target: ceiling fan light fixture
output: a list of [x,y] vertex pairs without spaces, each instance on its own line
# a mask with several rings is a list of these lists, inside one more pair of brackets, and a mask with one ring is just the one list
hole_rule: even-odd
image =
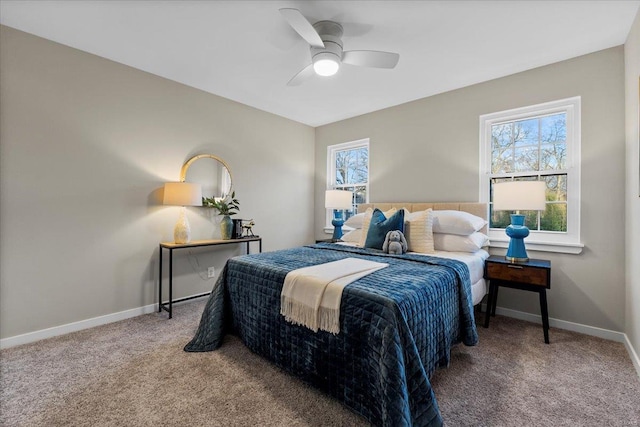
[[336,56],[330,53],[323,53],[315,56],[313,62],[313,66],[314,70],[318,75],[323,76],[331,76],[337,73],[338,69],[339,71],[340,64]]
[[[317,75],[326,77],[327,76],[332,76],[337,73],[340,68],[340,56],[333,52],[329,51],[329,49],[326,49],[320,52],[312,53],[313,57],[313,69]],[[334,46],[329,45],[330,48]]]
[[314,70],[318,75],[323,76],[331,76],[337,73],[339,68],[339,64],[335,60],[331,59],[323,59],[315,62],[314,65]]

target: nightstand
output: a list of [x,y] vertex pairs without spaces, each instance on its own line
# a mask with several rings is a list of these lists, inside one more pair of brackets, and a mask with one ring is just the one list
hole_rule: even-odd
[[502,256],[491,256],[485,261],[484,274],[484,278],[490,282],[488,300],[484,326],[486,329],[489,325],[490,317],[495,315],[498,290],[500,286],[535,292],[539,293],[539,296],[545,343],[549,344],[549,334],[548,336],[549,325],[546,292],[550,287],[550,277],[551,265],[550,261],[533,259],[523,263],[513,263],[507,260]]

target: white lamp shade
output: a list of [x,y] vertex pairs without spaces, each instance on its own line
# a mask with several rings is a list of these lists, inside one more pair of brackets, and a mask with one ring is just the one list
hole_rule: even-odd
[[541,211],[546,209],[546,198],[545,194],[546,190],[546,183],[543,181],[511,181],[507,182],[502,182],[494,184],[493,189],[493,210],[536,210]]
[[351,191],[337,190],[327,190],[325,194],[325,208],[330,209],[350,209],[352,206],[352,200],[353,194]]
[[163,203],[166,205],[189,206],[202,206],[202,192],[201,185],[196,183],[182,182],[169,182],[164,184],[164,194]]

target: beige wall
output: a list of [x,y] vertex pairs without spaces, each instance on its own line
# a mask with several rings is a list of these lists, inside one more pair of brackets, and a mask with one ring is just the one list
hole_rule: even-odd
[[[0,37],[0,122],[0,337],[4,338],[156,303],[158,242],[172,240],[172,230],[180,208],[160,206],[157,200],[164,181],[177,181],[182,163],[196,153],[213,153],[225,159],[232,169],[235,188],[242,207],[240,218],[255,218],[255,232],[263,237],[265,251],[309,243],[313,238],[313,217],[314,129],[141,71],[2,26]],[[210,264],[221,268],[227,255],[239,252],[231,248],[214,251],[196,250],[176,256],[174,284],[179,297],[210,290],[214,282],[205,275]],[[188,208],[195,240],[214,237],[219,230],[205,208]],[[283,229],[282,224],[295,224],[295,229]]]
[[[625,199],[624,72],[623,47],[618,47],[412,102],[347,120],[316,128],[316,207],[315,236],[323,236],[324,214],[322,196],[326,183],[326,146],[333,144],[370,137],[371,201],[478,201],[479,188],[479,115],[575,96],[582,96],[582,238],[585,248],[581,255],[572,255],[530,252],[530,256],[552,260],[552,286],[548,295],[550,316],[557,319],[618,331],[624,331],[625,266],[624,203]],[[500,290],[498,306],[531,313],[539,313],[538,295],[509,289]]]
[[626,295],[626,333],[636,353],[640,356],[640,213],[639,138],[640,90],[639,86],[640,72],[640,12],[638,12],[625,46],[625,72],[626,80],[625,84],[626,104],[626,164],[627,168],[626,179],[626,273],[627,280]]

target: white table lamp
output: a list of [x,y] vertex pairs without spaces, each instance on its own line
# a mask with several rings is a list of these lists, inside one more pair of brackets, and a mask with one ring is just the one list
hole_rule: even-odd
[[516,263],[528,261],[524,240],[529,234],[529,230],[524,224],[525,216],[518,213],[522,210],[533,210],[542,211],[546,209],[546,183],[543,181],[510,181],[497,183],[493,185],[493,211],[501,210],[516,211],[516,213],[511,215],[511,224],[504,230],[510,238],[509,246],[505,257],[508,261]]
[[175,243],[188,243],[191,239],[190,226],[186,214],[185,206],[202,206],[202,192],[200,184],[184,182],[169,182],[164,184],[164,193],[163,204],[181,206],[180,215],[174,229],[174,239]]

